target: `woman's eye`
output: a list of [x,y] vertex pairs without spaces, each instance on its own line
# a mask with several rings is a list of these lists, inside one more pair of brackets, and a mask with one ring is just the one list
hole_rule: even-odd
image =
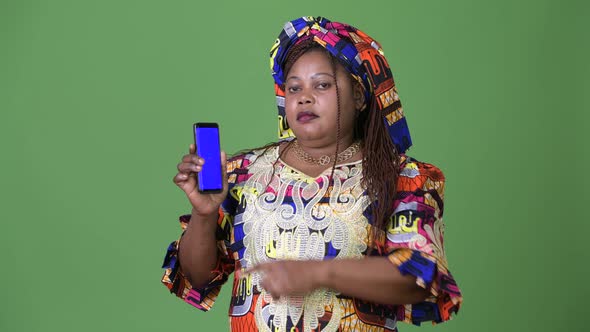
[[296,86],[290,86],[292,87],[288,87],[287,90],[289,93],[293,93],[299,91],[300,88]]
[[321,83],[317,84],[318,88],[322,89],[326,89],[330,88],[331,84],[327,82],[323,82]]

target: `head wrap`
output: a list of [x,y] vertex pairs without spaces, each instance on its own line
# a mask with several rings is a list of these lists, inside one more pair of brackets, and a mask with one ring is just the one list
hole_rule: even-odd
[[373,104],[375,111],[382,112],[384,121],[389,134],[399,153],[405,152],[412,144],[410,135],[389,65],[385,58],[380,44],[363,32],[347,24],[336,22],[332,22],[322,17],[302,17],[286,23],[270,51],[270,64],[275,84],[276,97],[279,114],[279,139],[287,139],[294,136],[286,120],[285,110],[284,71],[284,63],[290,48],[303,40],[312,38],[317,43],[329,51],[364,88],[367,105]]

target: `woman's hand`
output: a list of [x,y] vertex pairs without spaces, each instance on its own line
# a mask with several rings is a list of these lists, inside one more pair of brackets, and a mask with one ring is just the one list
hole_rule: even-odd
[[174,183],[185,192],[195,212],[200,215],[207,216],[218,213],[219,207],[226,197],[228,189],[226,167],[226,156],[225,152],[221,151],[221,157],[223,184],[223,192],[216,194],[202,194],[198,192],[197,173],[201,171],[205,160],[199,157],[195,153],[196,149],[195,144],[191,144],[189,148],[189,154],[183,156],[182,160],[177,166],[178,172],[173,179]]
[[307,261],[285,260],[259,264],[252,268],[245,271],[245,273],[250,273],[257,272],[261,274],[262,278],[260,285],[263,288],[277,301],[281,296],[301,295],[312,291],[318,288],[323,287],[324,281],[327,277],[328,261]]
[[402,275],[398,268],[387,258],[374,256],[360,259],[356,258],[300,261],[288,260],[263,263],[245,271],[245,273],[257,272],[261,274],[262,278],[260,285],[276,300],[283,296],[302,295],[319,288],[326,288],[331,289],[343,295],[375,303],[393,305],[418,303],[424,301],[430,294],[430,288],[424,289],[416,284],[416,277],[410,274]]

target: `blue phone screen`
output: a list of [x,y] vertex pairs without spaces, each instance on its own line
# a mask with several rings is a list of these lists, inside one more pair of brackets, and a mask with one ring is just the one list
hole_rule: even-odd
[[205,160],[202,170],[198,174],[199,189],[202,191],[213,190],[221,190],[223,187],[222,180],[220,152],[219,129],[214,127],[196,127],[195,130],[197,149],[197,154]]

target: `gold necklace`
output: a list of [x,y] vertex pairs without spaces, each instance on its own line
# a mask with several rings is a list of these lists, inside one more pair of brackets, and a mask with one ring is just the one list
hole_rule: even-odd
[[337,163],[340,163],[349,159],[353,157],[360,149],[360,142],[355,142],[346,149],[338,154],[338,156],[333,155],[329,156],[327,155],[323,155],[318,158],[315,158],[310,155],[301,148],[296,139],[293,143],[293,147],[296,157],[302,161],[312,164],[315,164],[324,166],[330,164],[335,158]]

